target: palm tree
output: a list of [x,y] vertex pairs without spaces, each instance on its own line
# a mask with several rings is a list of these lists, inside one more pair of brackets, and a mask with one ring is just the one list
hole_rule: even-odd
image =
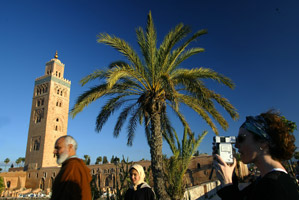
[[21,157],[21,162],[24,167],[25,160],[25,157]]
[[154,180],[154,188],[158,199],[168,199],[163,178],[162,141],[162,137],[163,133],[171,135],[171,125],[167,115],[166,108],[168,105],[174,111],[187,129],[191,132],[188,124],[183,114],[179,109],[181,103],[190,107],[207,122],[214,132],[218,135],[218,130],[211,118],[214,118],[225,131],[228,127],[228,123],[215,107],[215,102],[224,108],[233,119],[238,119],[238,114],[235,108],[230,104],[228,100],[206,87],[203,82],[203,79],[212,79],[231,88],[235,87],[233,82],[228,78],[210,69],[202,68],[185,69],[180,67],[180,64],[191,56],[204,51],[204,48],[193,48],[187,49],[190,43],[194,41],[200,36],[208,32],[205,30],[199,30],[180,46],[178,46],[178,42],[182,41],[191,31],[190,27],[180,24],[178,25],[166,35],[159,48],[157,48],[157,37],[151,13],[150,11],[148,15],[146,33],[141,27],[136,30],[138,43],[142,53],[143,58],[140,58],[128,43],[121,39],[106,33],[102,33],[98,35],[98,42],[108,45],[116,49],[128,59],[128,62],[119,61],[111,64],[108,69],[98,70],[82,79],[81,82],[82,86],[91,81],[97,79],[101,80],[100,84],[93,87],[79,96],[74,107],[71,109],[71,116],[74,117],[92,102],[102,97],[111,97],[108,101],[102,108],[96,120],[96,131],[100,132],[103,126],[114,111],[124,106],[117,120],[113,133],[116,138],[118,136],[127,118],[129,118],[128,128],[127,126],[128,136],[127,145],[131,146],[134,139],[137,122],[144,124],[146,137],[150,147],[151,159],[151,163]]
[[19,168],[19,164],[22,162],[22,158],[20,156],[15,162]]
[[107,156],[104,156],[103,159],[103,164],[109,163],[108,162]]
[[180,142],[176,131],[173,131],[175,139],[165,135],[165,138],[170,147],[173,154],[169,159],[164,159],[165,164],[164,167],[165,176],[167,183],[167,191],[172,200],[178,200],[183,199],[184,194],[185,190],[185,186],[183,182],[185,173],[187,170],[191,159],[195,152],[198,148],[202,140],[208,132],[204,131],[201,136],[199,134],[197,138],[194,137],[195,133],[188,133],[187,127],[185,128],[182,141]]
[[102,157],[100,156],[96,158],[96,163],[94,164],[98,164],[102,162]]
[[84,163],[87,165],[91,164],[90,163],[90,156],[88,155],[84,155]]

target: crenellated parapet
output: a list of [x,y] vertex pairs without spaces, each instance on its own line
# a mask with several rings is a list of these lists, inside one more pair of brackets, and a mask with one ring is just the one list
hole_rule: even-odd
[[70,87],[71,83],[71,81],[64,78],[55,76],[55,74],[53,73],[51,74],[42,76],[35,79],[35,85],[41,84],[48,81],[52,80],[56,82],[66,86],[69,87]]

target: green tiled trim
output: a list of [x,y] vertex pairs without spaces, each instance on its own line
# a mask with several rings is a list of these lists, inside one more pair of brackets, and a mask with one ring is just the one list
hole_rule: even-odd
[[57,78],[53,76],[49,76],[47,77],[46,77],[42,79],[35,81],[35,85],[44,84],[42,83],[53,81],[60,84],[65,86],[69,88],[70,88],[70,83],[68,83],[65,81]]

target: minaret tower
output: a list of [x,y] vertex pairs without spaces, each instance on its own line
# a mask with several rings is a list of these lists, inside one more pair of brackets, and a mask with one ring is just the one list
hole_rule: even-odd
[[35,82],[30,121],[27,144],[25,163],[24,170],[33,169],[40,169],[40,168],[57,166],[56,159],[53,154],[54,144],[57,138],[67,134],[68,117],[69,107],[70,88],[71,82],[63,78],[64,76],[64,65],[58,58],[57,50],[53,59],[46,63],[45,72],[44,76],[37,78]]

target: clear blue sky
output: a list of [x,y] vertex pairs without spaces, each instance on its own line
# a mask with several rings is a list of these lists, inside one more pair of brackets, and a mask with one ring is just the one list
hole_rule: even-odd
[[[181,66],[189,68],[196,67],[205,67],[210,68],[231,78],[236,85],[234,91],[207,81],[208,86],[228,99],[238,110],[241,118],[237,121],[230,120],[222,108],[218,108],[229,121],[230,128],[226,132],[220,129],[221,135],[237,135],[239,127],[247,115],[256,115],[271,108],[277,108],[289,119],[299,124],[299,11],[299,0],[267,0],[263,1],[253,0],[242,1],[192,0],[176,1],[172,0],[154,1],[80,1],[12,1],[0,1],[0,55],[1,77],[0,81],[1,93],[0,103],[1,107],[0,118],[0,162],[7,157],[14,161],[19,157],[25,156],[26,145],[34,84],[35,78],[44,75],[45,63],[52,59],[57,49],[60,60],[65,64],[65,78],[72,81],[70,101],[70,109],[74,104],[76,98],[96,82],[85,87],[80,87],[79,80],[97,69],[105,67],[113,61],[124,59],[114,49],[96,42],[96,34],[104,32],[115,35],[128,41],[137,50],[135,29],[140,26],[145,27],[147,15],[151,9],[160,42],[167,32],[180,22],[191,26],[194,31],[205,28],[209,32],[197,41],[196,46],[205,48],[205,52],[192,57]],[[93,164],[97,156],[106,156],[110,159],[112,155],[120,157],[123,155],[131,160],[150,159],[149,149],[142,128],[138,128],[132,147],[126,147],[126,135],[125,128],[118,138],[113,138],[112,132],[115,122],[115,115],[109,120],[100,133],[95,132],[95,119],[102,105],[101,100],[94,103],[73,119],[69,118],[68,133],[76,138],[79,143],[78,155],[82,158],[84,154],[90,155]],[[214,134],[196,114],[188,109],[184,108],[186,116],[194,132],[199,133],[206,129],[210,132],[198,149],[202,153],[211,153],[211,145]],[[175,118],[173,123],[178,124],[177,131],[181,134],[182,128]],[[165,142],[164,154],[171,154]],[[297,130],[294,135],[299,136]],[[298,140],[295,146],[299,146]]]

